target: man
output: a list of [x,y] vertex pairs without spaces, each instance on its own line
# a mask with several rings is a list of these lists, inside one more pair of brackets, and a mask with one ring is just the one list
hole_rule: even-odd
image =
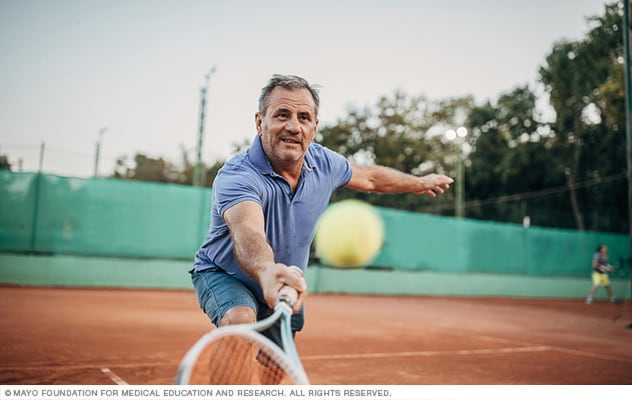
[[[208,235],[197,253],[191,274],[200,305],[215,326],[249,323],[265,318],[272,313],[279,290],[285,285],[293,286],[299,294],[292,319],[292,328],[295,333],[303,327],[302,305],[307,286],[303,277],[293,274],[287,267],[294,264],[304,270],[307,265],[310,247],[318,218],[326,208],[333,190],[344,187],[356,190],[384,193],[397,193],[408,192],[435,196],[444,192],[454,180],[446,176],[433,174],[423,177],[418,177],[384,167],[351,165],[343,156],[313,142],[318,124],[319,93],[304,79],[296,76],[274,75],[262,90],[255,119],[257,135],[248,149],[227,161],[214,181],[210,227]],[[280,345],[280,334],[276,326],[265,332],[268,337]]]
[[612,290],[608,274],[610,272],[615,270],[609,263],[608,256],[608,247],[604,244],[600,244],[597,248],[592,260],[592,286],[587,296],[586,301],[587,304],[593,304],[593,297],[599,286],[603,286],[605,288],[612,303],[616,303],[616,298]]

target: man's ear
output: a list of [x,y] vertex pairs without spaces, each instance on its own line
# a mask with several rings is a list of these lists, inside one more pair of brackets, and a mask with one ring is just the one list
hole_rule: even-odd
[[255,115],[255,121],[257,133],[260,137],[262,133],[262,129],[261,125],[262,121],[262,116],[258,111]]

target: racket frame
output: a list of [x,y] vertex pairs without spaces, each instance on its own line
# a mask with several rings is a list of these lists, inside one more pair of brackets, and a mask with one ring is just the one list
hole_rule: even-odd
[[[231,325],[219,328],[204,334],[190,349],[181,361],[176,378],[176,384],[188,384],[195,364],[199,355],[209,343],[225,336],[236,335],[242,336],[262,345],[275,353],[282,368],[298,385],[308,385],[309,381],[301,363],[294,342],[291,326],[292,309],[286,301],[279,301],[272,315],[265,319],[251,324]],[[281,320],[281,338],[285,351],[272,341],[260,333],[275,324],[277,320]]]

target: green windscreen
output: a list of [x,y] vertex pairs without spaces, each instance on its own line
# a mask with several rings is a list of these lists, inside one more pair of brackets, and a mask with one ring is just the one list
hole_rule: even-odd
[[3,172],[0,176],[1,181],[0,194],[3,203],[0,209],[0,250],[22,252],[154,258],[191,258],[208,226],[211,190],[201,188],[110,179],[83,179],[34,174],[15,174]]
[[[113,179],[89,179],[62,177],[51,175],[0,171],[0,252],[168,259],[192,259],[207,230],[211,203],[211,189]],[[590,273],[592,255],[600,242],[608,244],[612,264],[617,265],[619,258],[629,258],[629,241],[626,235],[533,227],[526,228],[520,225],[461,219],[380,208],[380,213],[385,223],[386,239],[382,250],[372,264],[377,267],[459,273],[470,272],[540,276],[585,276]]]

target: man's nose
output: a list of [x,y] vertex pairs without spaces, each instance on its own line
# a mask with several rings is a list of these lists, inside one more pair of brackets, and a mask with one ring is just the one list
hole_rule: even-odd
[[289,118],[286,124],[286,130],[293,133],[299,133],[300,131],[300,125],[298,119],[294,116]]

